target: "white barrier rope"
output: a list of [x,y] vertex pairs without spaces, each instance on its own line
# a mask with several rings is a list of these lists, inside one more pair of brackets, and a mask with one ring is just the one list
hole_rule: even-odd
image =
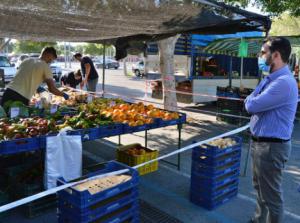
[[[129,171],[129,169],[124,169],[122,170],[116,171],[105,174],[100,175],[88,178],[81,181],[70,183],[53,188],[39,193],[19,200],[9,203],[0,207],[0,213],[4,212],[17,207],[36,200],[43,197],[53,194],[57,192],[65,189],[69,187],[72,187],[77,185],[91,180],[103,178],[109,176],[121,174]],[[159,157],[155,159],[138,165],[133,167],[134,168],[136,169],[140,167],[159,160],[164,159],[166,158],[188,150],[200,145],[204,144],[216,139],[229,136],[243,131],[249,128],[249,124],[246,125],[241,127],[233,130],[214,137],[198,142],[182,148],[174,151],[170,153]]]

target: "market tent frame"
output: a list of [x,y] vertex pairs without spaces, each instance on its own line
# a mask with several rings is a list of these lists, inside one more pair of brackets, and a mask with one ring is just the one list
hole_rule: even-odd
[[46,1],[34,0],[1,0],[0,5],[0,37],[7,38],[48,42],[58,41],[79,42],[109,42],[113,44],[118,40],[125,38],[124,41],[134,40],[141,41],[162,39],[180,33],[218,34],[242,32],[247,31],[261,31],[268,32],[271,25],[271,20],[266,16],[253,13],[212,0],[103,0],[50,0]]

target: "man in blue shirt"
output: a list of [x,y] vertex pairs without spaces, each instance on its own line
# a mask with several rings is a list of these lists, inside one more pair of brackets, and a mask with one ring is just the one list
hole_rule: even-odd
[[245,103],[246,110],[251,114],[250,128],[252,136],[251,145],[251,152],[253,168],[253,185],[257,193],[257,203],[255,215],[250,222],[261,223],[265,222],[272,223],[278,223],[283,222],[282,175],[282,171],[289,157],[291,150],[291,137],[298,99],[298,90],[296,81],[291,73],[287,64],[291,51],[291,47],[290,43],[287,39],[279,37],[275,37],[266,39],[261,49],[260,58],[260,66],[269,67],[270,74],[263,79],[251,95],[246,98]]
[[80,53],[75,53],[74,56],[74,58],[80,62],[81,66],[81,70],[84,78],[80,86],[82,87],[85,85],[86,85],[87,91],[94,92],[96,92],[96,90],[98,82],[98,77],[99,77],[92,60],[88,57],[86,56],[82,56],[82,54]]

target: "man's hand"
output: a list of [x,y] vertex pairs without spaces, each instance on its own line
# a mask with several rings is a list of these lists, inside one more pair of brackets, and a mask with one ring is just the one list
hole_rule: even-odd
[[41,93],[46,91],[47,90],[43,87],[39,86],[37,89],[37,93]]
[[65,93],[63,93],[63,96],[65,100],[68,100],[69,99],[69,95]]
[[84,80],[82,80],[82,82],[80,84],[80,89],[82,89],[83,88],[85,84]]

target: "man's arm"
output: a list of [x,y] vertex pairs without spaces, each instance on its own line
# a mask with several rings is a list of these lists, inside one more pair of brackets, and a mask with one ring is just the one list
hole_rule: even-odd
[[85,81],[84,79],[85,85],[87,83],[90,73],[91,67],[89,63],[86,63],[84,64],[85,68],[85,73],[86,71],[85,76]]
[[289,85],[287,81],[282,79],[281,79],[274,81],[268,85],[266,89],[260,94],[254,95],[252,95],[246,99],[245,103],[245,107],[248,112],[251,113],[255,113],[267,111],[281,106],[286,103],[286,99],[289,97],[290,93],[290,89]]
[[47,84],[49,91],[55,95],[63,97],[64,96],[63,92],[59,91],[56,87],[54,83],[53,79],[49,78],[45,80],[46,85]]

